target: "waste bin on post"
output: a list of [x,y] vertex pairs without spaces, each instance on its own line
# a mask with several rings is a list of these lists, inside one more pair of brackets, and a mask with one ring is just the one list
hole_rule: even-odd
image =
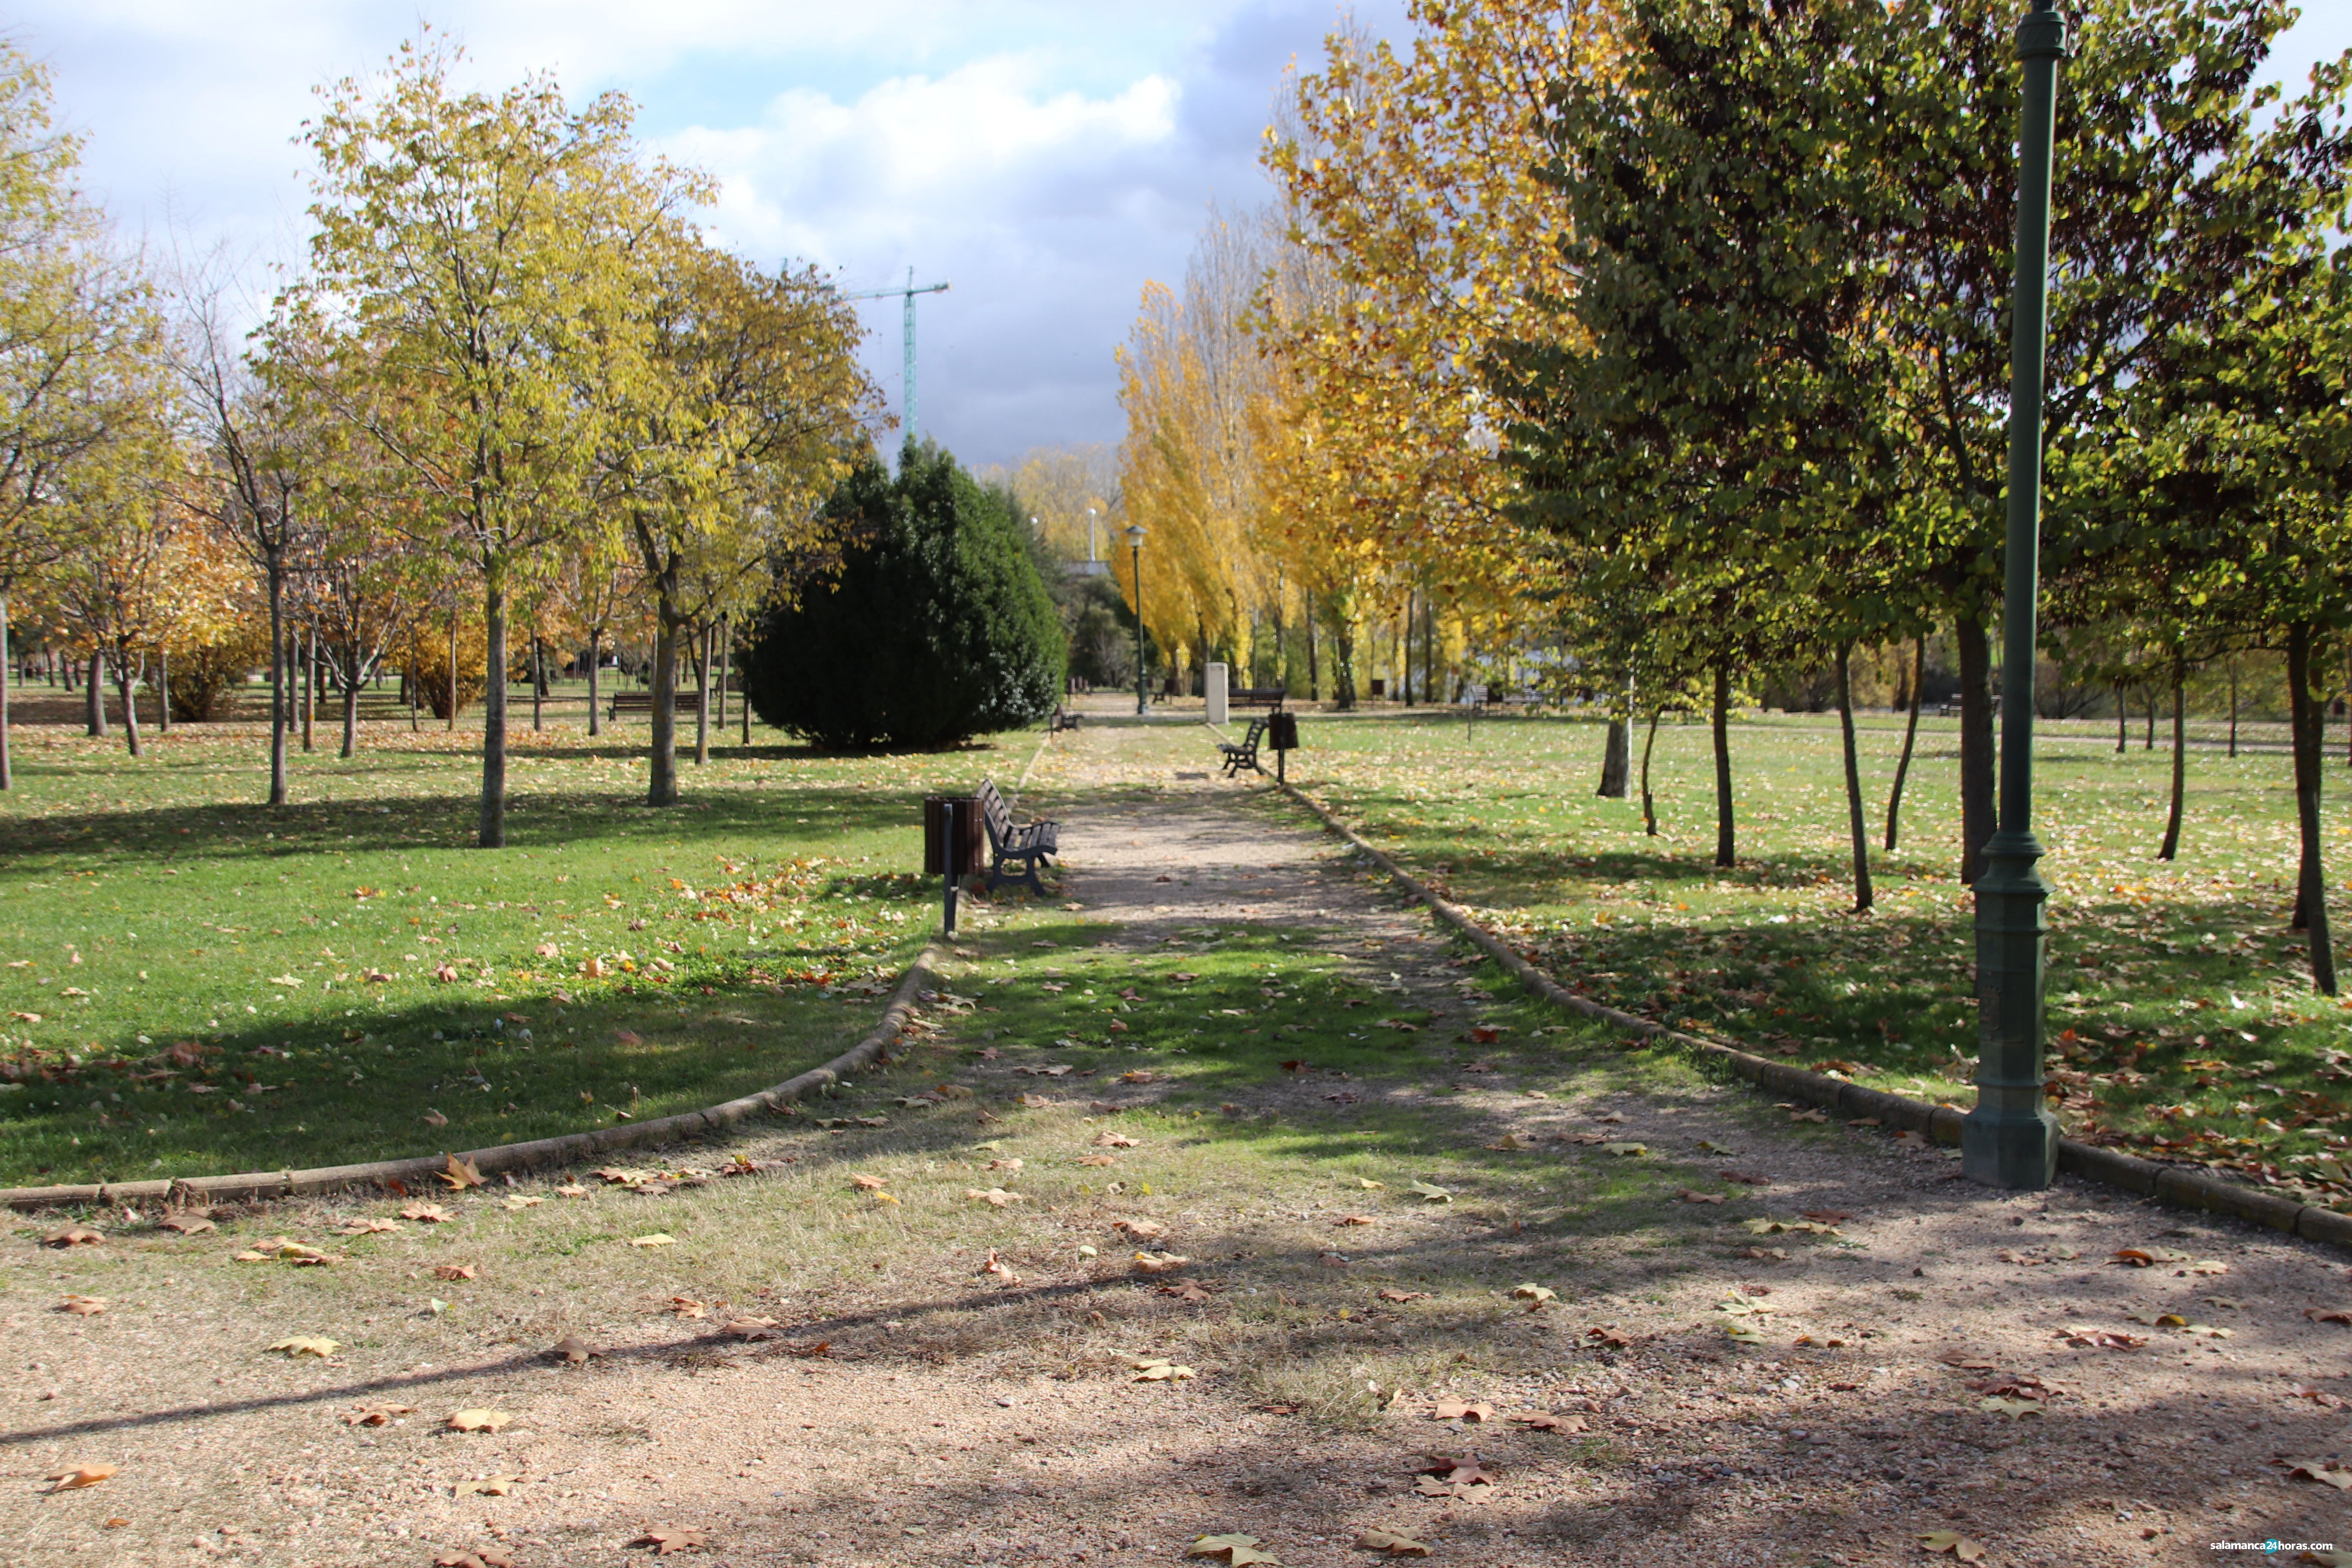
[[1278,708],[1269,717],[1265,743],[1276,752],[1277,760],[1277,783],[1286,783],[1286,752],[1299,746],[1296,714],[1289,710]]
[[979,798],[927,795],[923,801],[924,848],[924,873],[943,878],[943,935],[954,935],[959,879],[980,871],[984,865],[983,833]]

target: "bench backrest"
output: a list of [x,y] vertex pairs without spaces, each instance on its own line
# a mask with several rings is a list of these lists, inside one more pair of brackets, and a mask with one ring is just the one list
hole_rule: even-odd
[[1012,826],[1010,813],[992,780],[983,779],[975,793],[990,826],[1000,839]]
[[1244,747],[1254,747],[1258,743],[1271,721],[1266,718],[1262,717],[1253,719],[1249,725],[1243,743]]

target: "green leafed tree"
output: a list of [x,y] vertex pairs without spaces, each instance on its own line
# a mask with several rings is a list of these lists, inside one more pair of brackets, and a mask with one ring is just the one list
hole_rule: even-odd
[[1066,652],[1059,617],[1028,549],[1010,494],[982,488],[946,453],[925,442],[906,447],[896,476],[870,455],[835,490],[824,510],[845,541],[842,559],[830,574],[803,583],[790,568],[782,585],[790,593],[760,623],[744,657],[745,694],[763,721],[829,748],[931,747],[1034,722],[1051,710],[1062,689]]

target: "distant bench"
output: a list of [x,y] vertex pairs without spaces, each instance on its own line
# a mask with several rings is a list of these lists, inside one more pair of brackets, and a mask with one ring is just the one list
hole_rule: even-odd
[[1279,709],[1287,699],[1286,687],[1247,687],[1232,689],[1227,695],[1231,706],[1244,708],[1262,706]]
[[[654,694],[650,691],[616,691],[610,700],[607,717],[615,720],[625,714],[639,714],[650,716],[654,709]],[[700,711],[700,693],[694,690],[682,690],[676,693],[674,699],[674,712],[678,715],[696,715]]]

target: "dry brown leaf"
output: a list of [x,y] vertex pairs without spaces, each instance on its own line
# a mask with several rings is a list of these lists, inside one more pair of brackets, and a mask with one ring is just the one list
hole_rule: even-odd
[[434,1274],[436,1279],[450,1281],[470,1280],[478,1278],[478,1266],[444,1263],[435,1266]]
[[397,1232],[401,1227],[395,1220],[379,1217],[357,1218],[335,1229],[332,1234],[346,1237]]
[[58,1310],[69,1314],[87,1317],[102,1313],[107,1310],[108,1300],[104,1298],[70,1293],[64,1296]]
[[1279,1568],[1278,1558],[1260,1549],[1257,1538],[1243,1533],[1223,1533],[1198,1537],[1186,1552],[1186,1557],[1222,1558],[1237,1568],[1258,1565],[1262,1568]]
[[454,1488],[453,1496],[459,1497],[470,1495],[505,1496],[511,1493],[516,1483],[521,1479],[519,1474],[505,1473],[457,1482]]
[[1433,1549],[1419,1540],[1377,1529],[1365,1530],[1356,1538],[1354,1544],[1358,1549],[1383,1552],[1394,1556],[1429,1556]]
[[988,1250],[985,1259],[977,1272],[982,1275],[996,1277],[1010,1284],[1020,1284],[1020,1276],[1003,1263],[996,1249],[992,1247]]
[[668,1309],[674,1316],[683,1319],[698,1320],[707,1317],[708,1304],[700,1300],[681,1296],[673,1296],[669,1300]]
[[2347,1468],[2330,1459],[2315,1458],[2280,1461],[2289,1479],[2314,1481],[2342,1490],[2352,1491],[2352,1468]]
[[1986,1549],[1980,1544],[1954,1531],[1937,1531],[1924,1533],[1917,1538],[1920,1549],[1932,1554],[1950,1553],[1962,1562],[1975,1562],[1986,1556]]
[[747,1342],[751,1342],[781,1337],[778,1331],[780,1324],[778,1320],[766,1317],[745,1317],[731,1321],[723,1326],[723,1331]]
[[452,1223],[457,1216],[438,1205],[418,1202],[405,1205],[398,1212],[401,1218],[422,1223]]
[[1586,1331],[1586,1337],[1611,1348],[1623,1348],[1629,1346],[1631,1342],[1629,1337],[1612,1327],[1594,1327]]
[[105,1239],[103,1234],[96,1229],[79,1225],[69,1225],[42,1237],[43,1245],[60,1248],[100,1244]]
[[1402,1303],[1428,1298],[1429,1293],[1404,1290],[1394,1288],[1384,1288],[1375,1293],[1379,1300]]
[[992,1171],[998,1170],[1019,1172],[1024,1168],[1024,1161],[1018,1157],[1002,1157],[990,1161],[985,1168]]
[[851,1184],[855,1188],[866,1191],[880,1191],[887,1185],[885,1179],[866,1173],[853,1173],[850,1178]]
[[1490,1405],[1446,1397],[1435,1400],[1433,1406],[1433,1418],[1439,1420],[1461,1419],[1484,1423],[1495,1420],[1495,1413]]
[[120,1467],[112,1464],[85,1464],[69,1469],[47,1474],[44,1479],[53,1483],[51,1490],[55,1492],[88,1488],[104,1481],[119,1473]]
[[446,1419],[447,1429],[464,1432],[497,1432],[503,1429],[513,1419],[510,1413],[495,1409],[471,1408],[455,1412]]
[[964,1195],[969,1199],[983,1202],[1001,1208],[1024,1200],[1021,1194],[998,1187],[987,1189],[966,1189]]
[[1159,1237],[1167,1234],[1167,1227],[1160,1223],[1147,1219],[1121,1218],[1112,1221],[1110,1227],[1136,1240],[1146,1240]]
[[1509,1418],[1513,1423],[1526,1426],[1531,1429],[1566,1434],[1583,1433],[1589,1429],[1582,1416],[1566,1415],[1547,1412],[1516,1415]]
[[1726,1201],[1725,1194],[1702,1193],[1692,1189],[1680,1189],[1678,1195],[1680,1200],[1687,1204],[1701,1204],[1720,1205]]
[[389,1426],[396,1419],[415,1413],[415,1407],[394,1405],[355,1406],[352,1412],[345,1413],[341,1418],[345,1424],[358,1426],[379,1427]]
[[1116,1157],[1108,1153],[1097,1153],[1080,1158],[1075,1163],[1080,1166],[1092,1167],[1108,1167],[1116,1164]]
[[1202,1303],[1214,1300],[1213,1294],[1195,1281],[1186,1279],[1159,1287],[1159,1293],[1190,1303]]
[[1139,1251],[1133,1257],[1131,1266],[1134,1272],[1148,1275],[1175,1272],[1185,1267],[1191,1261],[1188,1258],[1165,1252],[1151,1252]]
[[446,1115],[434,1109],[428,1109],[421,1118],[430,1126],[436,1128],[447,1126],[449,1120]]
[[643,1248],[652,1248],[675,1245],[675,1238],[665,1233],[657,1232],[630,1239],[628,1245]]
[[193,1213],[183,1212],[168,1215],[158,1223],[158,1227],[183,1235],[192,1235],[216,1229],[216,1224],[207,1216]]
[[1375,1223],[1373,1216],[1359,1215],[1346,1215],[1334,1219],[1331,1223],[1334,1226],[1341,1227],[1370,1226]]
[[446,1168],[435,1173],[437,1178],[454,1190],[482,1186],[484,1180],[473,1160],[461,1160],[454,1154],[446,1154]]
[[572,1365],[581,1364],[592,1357],[599,1357],[604,1353],[589,1346],[576,1336],[567,1336],[556,1343],[547,1353]]
[[331,1358],[340,1347],[339,1342],[331,1338],[297,1336],[280,1340],[270,1344],[267,1349],[286,1353],[290,1360],[307,1355],[321,1359]]
[[1098,1148],[1132,1148],[1139,1146],[1137,1140],[1109,1129],[1106,1129],[1097,1132],[1092,1142],[1093,1146]]
[[707,1531],[699,1527],[666,1527],[650,1530],[627,1543],[632,1547],[651,1547],[656,1555],[667,1555],[688,1550],[708,1550]]

